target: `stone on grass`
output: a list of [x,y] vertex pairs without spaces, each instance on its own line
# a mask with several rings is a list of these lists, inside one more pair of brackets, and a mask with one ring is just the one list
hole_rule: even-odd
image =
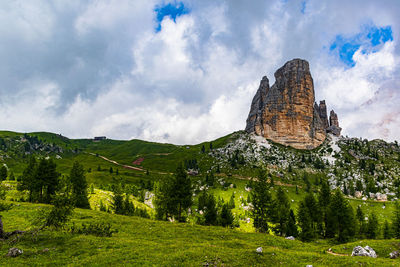
[[262,247],[258,247],[256,250],[257,253],[262,254],[263,250]]
[[376,253],[372,248],[368,246],[364,247],[364,248],[360,246],[356,246],[353,250],[351,256],[366,256],[375,258],[377,257]]
[[389,254],[389,255],[391,259],[395,259],[399,257],[400,256],[400,252],[397,250],[392,252]]
[[22,254],[23,254],[23,250],[13,247],[15,248],[10,248],[6,256],[11,257],[16,257]]
[[295,237],[291,236],[289,236],[284,239],[291,240],[295,240]]

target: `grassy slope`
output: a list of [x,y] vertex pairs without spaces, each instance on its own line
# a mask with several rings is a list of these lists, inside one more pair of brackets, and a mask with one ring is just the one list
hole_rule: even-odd
[[[72,234],[63,231],[55,232],[44,232],[35,238],[28,235],[20,240],[17,244],[1,243],[0,252],[0,262],[6,266],[24,266],[28,261],[30,265],[44,264],[49,265],[137,265],[200,266],[206,262],[229,266],[270,266],[274,265],[295,266],[304,266],[309,263],[315,266],[355,266],[364,265],[387,266],[398,266],[400,261],[387,259],[387,253],[399,247],[395,240],[389,241],[373,241],[373,247],[380,257],[376,259],[357,257],[342,257],[330,255],[325,252],[331,245],[323,242],[317,243],[303,243],[299,241],[291,241],[269,235],[254,233],[244,233],[219,227],[210,227],[155,221],[134,217],[115,215],[97,211],[76,209],[73,218],[72,222],[80,223],[97,222],[102,221],[111,223],[118,232],[109,238]],[[11,210],[4,213],[4,222],[7,231],[18,229],[25,229],[29,227],[29,222],[36,212],[45,205],[19,203]],[[10,247],[16,247],[24,249],[24,254],[16,258],[8,258],[4,256]],[[259,255],[254,251],[259,246],[263,247],[264,254]],[[339,247],[353,246],[355,244],[343,244],[332,249],[342,252]],[[49,248],[49,252],[42,252],[44,248]],[[367,245],[371,241],[362,241]]]

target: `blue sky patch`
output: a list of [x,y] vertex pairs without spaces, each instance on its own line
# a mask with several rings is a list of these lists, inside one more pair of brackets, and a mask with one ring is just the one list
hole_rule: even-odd
[[355,65],[353,58],[354,53],[361,48],[363,48],[361,52],[365,54],[377,52],[381,48],[383,44],[389,41],[393,41],[393,35],[391,26],[381,27],[377,27],[374,25],[365,25],[361,27],[361,32],[352,36],[337,35],[331,45],[329,49],[332,53],[337,53],[341,61],[350,67],[354,67]]
[[178,2],[174,1],[173,3],[169,3],[164,5],[159,5],[154,8],[154,11],[156,14],[157,27],[155,28],[156,32],[162,31],[161,30],[161,22],[163,21],[164,17],[168,16],[175,22],[176,22],[176,18],[185,14],[187,14],[191,11],[187,8],[186,8],[182,2]]
[[306,6],[307,2],[306,4],[306,1],[302,1],[301,6],[301,13],[304,14],[305,14]]

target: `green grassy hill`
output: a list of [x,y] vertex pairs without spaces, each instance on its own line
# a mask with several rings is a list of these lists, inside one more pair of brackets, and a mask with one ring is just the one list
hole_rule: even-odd
[[[399,248],[399,242],[395,240],[363,240],[355,243],[335,245],[322,240],[311,243],[287,240],[281,237],[257,233],[245,233],[235,230],[218,227],[210,227],[194,225],[187,223],[174,223],[158,221],[136,217],[121,216],[97,211],[76,209],[69,225],[96,222],[109,222],[117,232],[111,237],[98,237],[91,235],[73,234],[67,231],[44,231],[35,236],[27,234],[18,241],[17,246],[24,250],[24,254],[16,258],[4,257],[10,247],[16,246],[13,240],[0,243],[0,260],[2,266],[49,265],[53,266],[114,265],[124,265],[147,266],[155,265],[174,266],[272,266],[278,265],[289,266],[305,266],[309,264],[316,266],[398,266],[400,261],[388,259],[388,254],[392,251]],[[14,203],[17,205],[11,210],[4,213],[3,218],[7,231],[18,229],[29,229],[32,218],[44,205],[21,203]],[[375,259],[363,257],[335,256],[326,252],[330,247],[334,253],[351,254],[351,248],[359,244],[370,244],[376,251],[379,257]],[[256,247],[263,247],[263,254],[256,254]]]
[[[286,240],[280,237],[255,233],[248,209],[249,181],[262,169],[266,169],[274,181],[274,186],[271,191],[274,196],[279,186],[285,190],[293,210],[297,212],[298,204],[308,192],[318,192],[321,181],[328,181],[332,188],[340,188],[347,196],[353,209],[360,205],[367,217],[374,211],[381,225],[385,221],[393,218],[394,202],[400,195],[400,149],[397,143],[387,143],[381,140],[368,141],[355,138],[329,138],[319,147],[310,151],[292,149],[269,141],[262,141],[241,131],[212,141],[199,144],[182,146],[134,140],[127,141],[115,140],[70,139],[57,134],[41,132],[27,134],[4,131],[0,133],[0,164],[7,166],[9,178],[12,172],[18,181],[32,154],[38,158],[51,158],[57,163],[57,171],[67,177],[75,160],[83,165],[88,183],[95,188],[90,200],[92,210],[77,209],[71,223],[108,222],[119,232],[108,238],[73,234],[66,231],[45,231],[36,237],[26,236],[17,243],[25,252],[23,256],[11,259],[0,256],[6,265],[22,265],[28,261],[33,265],[45,264],[52,265],[83,265],[88,264],[109,265],[122,264],[133,265],[232,266],[265,265],[304,266],[308,264],[315,266],[350,266],[363,265],[398,266],[400,261],[388,259],[388,253],[399,248],[399,240],[366,240],[345,244],[337,244],[331,240],[318,240],[308,243]],[[112,185],[121,184],[126,193],[130,193],[135,206],[145,209],[154,219],[154,211],[149,203],[144,201],[143,196],[154,191],[153,184],[172,174],[182,162],[192,175],[194,210],[198,196],[204,189],[227,202],[233,195],[235,207],[232,211],[240,227],[233,230],[220,227],[209,227],[194,225],[196,210],[186,224],[163,222],[135,217],[121,216],[99,211],[100,200],[109,208]],[[29,229],[33,216],[42,205],[31,204],[24,202],[15,202],[16,206],[10,211],[2,213],[7,232],[16,229]],[[349,254],[356,244],[372,246],[380,257],[376,259],[332,255],[326,252],[330,247],[337,254]],[[26,193],[17,191],[17,181],[2,181],[8,188],[7,201],[26,201]],[[9,247],[13,246],[12,242],[1,242],[0,254],[4,255]],[[376,201],[375,193],[385,194],[388,201]],[[207,186],[207,178],[212,174],[216,177],[213,186]],[[261,256],[254,251],[259,246],[263,247],[264,252]],[[354,191],[361,191],[361,196],[356,199]]]

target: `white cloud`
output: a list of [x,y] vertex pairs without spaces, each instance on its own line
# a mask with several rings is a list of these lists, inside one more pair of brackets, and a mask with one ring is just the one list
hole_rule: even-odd
[[[307,0],[305,15],[301,13],[301,1],[256,1],[251,4],[238,1],[226,1],[217,4],[213,1],[184,1],[191,13],[177,17],[176,22],[166,16],[162,22],[162,31],[156,32],[154,6],[161,1],[111,1],[92,1],[88,4],[75,4],[59,2],[52,4],[42,2],[38,5],[15,1],[0,3],[0,31],[2,35],[0,51],[4,63],[0,68],[1,113],[0,122],[3,128],[21,131],[55,131],[71,137],[88,137],[96,135],[106,135],[112,138],[123,139],[137,138],[182,144],[210,140],[244,128],[251,101],[262,76],[267,75],[272,86],[274,80],[273,73],[288,60],[297,57],[309,60],[318,99],[325,99],[329,108],[334,108],[346,135],[373,138],[400,139],[400,127],[397,119],[399,94],[399,59],[400,49],[398,44],[400,20],[398,16],[400,8],[396,1],[377,2],[373,1],[329,1]],[[364,23],[372,23],[378,26],[392,25],[394,41],[385,44],[377,53],[364,54],[359,51],[354,55],[355,67],[347,68],[326,49],[337,35],[356,35]],[[44,16],[35,16],[39,11]]]

